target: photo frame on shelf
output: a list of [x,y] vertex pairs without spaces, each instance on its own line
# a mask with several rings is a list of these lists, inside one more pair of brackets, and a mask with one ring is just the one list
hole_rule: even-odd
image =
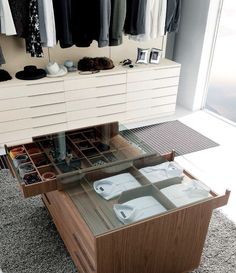
[[157,64],[159,63],[161,58],[162,50],[156,48],[152,48],[150,53],[150,57],[149,62],[152,64]]
[[137,58],[136,63],[141,64],[148,64],[149,50],[150,49],[146,49],[138,48],[137,51],[138,49],[137,54]]

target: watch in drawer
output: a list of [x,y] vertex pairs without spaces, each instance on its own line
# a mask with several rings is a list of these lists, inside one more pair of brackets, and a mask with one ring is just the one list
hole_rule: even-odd
[[134,137],[131,141],[127,139],[127,133],[132,134],[127,130],[119,132],[117,121],[116,122],[106,124],[77,130],[67,131],[33,138],[33,142],[15,146],[5,146],[5,148],[10,169],[19,182],[22,190],[25,197],[28,197],[56,190],[58,189],[58,180],[63,180],[67,182],[74,181],[75,173],[81,176],[88,171],[101,168],[104,166],[109,166],[118,162],[125,162],[137,157],[141,157],[146,154],[155,153],[152,149],[137,142]]

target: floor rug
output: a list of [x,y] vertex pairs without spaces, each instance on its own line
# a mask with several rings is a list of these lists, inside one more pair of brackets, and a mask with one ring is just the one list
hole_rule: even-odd
[[[8,170],[0,170],[0,267],[4,273],[76,273],[77,271],[48,213],[39,197],[23,199],[17,185],[16,180],[11,177]],[[236,272],[236,226],[219,211],[213,212],[213,214],[205,247],[201,265],[194,273],[231,273]]]
[[146,143],[152,148],[161,154],[165,154],[169,152],[174,149],[178,155],[182,155],[206,149],[215,147],[220,145],[210,139],[206,137],[189,127],[179,121],[172,121],[163,123],[147,126],[134,129],[131,130],[135,135]]

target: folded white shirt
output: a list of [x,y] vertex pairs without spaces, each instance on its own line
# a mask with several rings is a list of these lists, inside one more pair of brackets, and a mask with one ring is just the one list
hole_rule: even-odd
[[166,211],[165,207],[160,204],[154,197],[150,196],[145,196],[143,197],[137,198],[129,201],[122,204],[114,204],[113,208],[119,220],[125,224],[133,223],[133,222],[141,220],[161,213]]
[[161,189],[161,192],[177,207],[183,206],[191,203],[199,201],[208,197],[212,195],[209,194],[210,190],[209,188],[208,188],[199,181],[195,180],[191,180],[191,181],[185,183],[177,184]]
[[103,179],[95,181],[93,185],[95,191],[104,198],[104,199],[109,200],[120,195],[123,191],[129,190],[135,188],[139,187],[142,185],[129,173],[125,173],[113,176]]
[[175,177],[179,177],[182,176],[183,172],[183,170],[177,163],[172,161],[173,162],[164,162],[164,163],[153,166],[142,168],[138,170],[149,180],[149,181],[153,183],[171,178]]

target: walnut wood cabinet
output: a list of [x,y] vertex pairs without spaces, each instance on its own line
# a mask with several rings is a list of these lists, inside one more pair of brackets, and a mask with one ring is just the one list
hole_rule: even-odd
[[[110,123],[69,131],[64,133],[66,147],[73,159],[69,169],[67,165],[55,159],[55,151],[59,142],[63,147],[63,141],[57,139],[63,135],[53,134],[34,138],[34,142],[11,147],[6,146],[7,157],[11,171],[18,180],[25,197],[42,194],[42,199],[50,214],[79,272],[86,273],[132,273],[136,272],[145,273],[182,273],[191,271],[199,266],[202,252],[213,210],[227,204],[230,192],[226,191],[224,195],[220,196],[212,190],[209,191],[209,196],[201,200],[184,206],[176,207],[160,190],[166,187],[181,183],[181,177],[170,178],[153,184],[142,175],[138,169],[174,160],[174,152],[161,156],[154,151],[130,132],[119,127],[117,123]],[[165,207],[166,211],[148,218],[128,224],[124,224],[117,219],[113,210],[113,204],[119,204],[130,198],[145,196],[147,192],[152,195]],[[105,200],[94,191],[93,185],[94,181],[125,172],[132,174],[140,184],[139,188],[123,191],[121,195],[109,201]],[[39,181],[32,183],[20,175],[14,163],[14,153],[16,148],[20,148],[28,157],[28,162],[34,166],[33,174],[39,177]],[[54,172],[55,176],[48,180],[44,180],[44,172]],[[44,155],[47,160],[42,165],[38,164],[38,157]],[[193,178],[186,170],[183,175],[187,179]],[[106,143],[106,149],[102,149],[99,143]],[[76,165],[79,159],[81,165]],[[102,161],[102,165],[96,164]]]

